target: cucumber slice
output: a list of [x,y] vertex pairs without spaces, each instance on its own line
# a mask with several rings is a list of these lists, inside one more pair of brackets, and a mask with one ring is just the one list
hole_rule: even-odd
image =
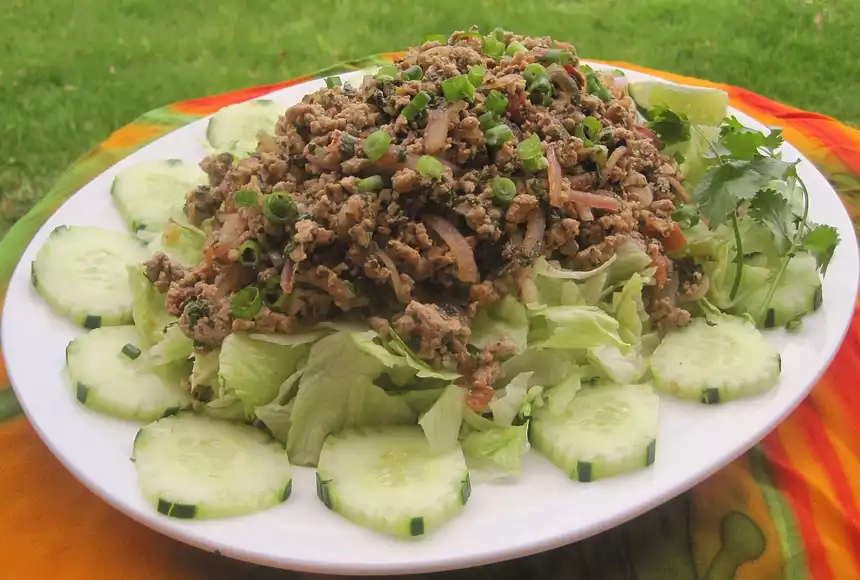
[[748,319],[730,316],[717,316],[710,319],[696,318],[686,327],[669,333],[651,356],[651,372],[657,389],[680,398],[700,401],[707,404],[719,403],[763,392],[773,387],[778,381],[781,365],[780,354],[769,345],[762,335]]
[[285,447],[262,431],[247,425],[222,421],[184,411],[141,428],[134,441],[133,456],[141,490],[149,502],[162,514],[178,518],[212,518],[242,515],[266,509],[286,501],[292,490],[291,470]]
[[284,111],[284,107],[274,101],[265,99],[258,99],[224,107],[214,114],[208,123],[207,138],[211,146],[218,152],[228,152],[238,157],[246,157],[256,150],[258,143],[257,135],[261,131],[274,135],[275,126]]
[[534,447],[573,479],[582,482],[589,482],[630,472],[650,466],[655,461],[659,408],[659,399],[649,384],[636,385],[605,385],[581,388],[563,413],[553,412],[546,406],[535,411],[530,424],[530,442]]
[[[782,280],[776,290],[763,317],[758,323],[765,328],[783,327],[798,320],[818,309],[822,302],[822,285],[815,258],[805,252],[794,256],[789,262]],[[742,312],[757,318],[768,291],[769,284],[765,284],[748,296],[738,308]]]
[[403,537],[421,536],[436,529],[456,515],[468,500],[471,490],[470,479],[462,451],[459,446],[445,453],[433,453],[421,428],[416,426],[352,429],[328,436],[322,448],[317,471],[317,495],[328,508],[356,523],[376,531]]
[[190,395],[182,390],[181,382],[188,369],[186,365],[152,366],[150,358],[142,348],[144,341],[134,326],[117,326],[96,329],[73,340],[66,349],[67,366],[78,401],[96,411],[117,417],[150,422],[192,404]]
[[121,172],[115,177],[111,190],[111,194],[121,215],[130,229],[135,232],[145,231],[154,234],[164,229],[169,219],[181,217],[187,193],[197,185],[206,183],[206,175],[196,165],[184,163],[178,159],[170,159],[139,164]]
[[60,226],[52,232],[38,253],[31,267],[31,280],[37,291],[55,312],[86,328],[127,324],[132,323],[132,306],[133,298],[127,272],[128,265],[142,263],[149,255],[142,243],[130,235],[88,226]]

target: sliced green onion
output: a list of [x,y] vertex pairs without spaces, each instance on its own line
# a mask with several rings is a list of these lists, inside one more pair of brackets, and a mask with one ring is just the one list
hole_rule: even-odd
[[247,240],[238,248],[239,256],[238,261],[243,265],[248,266],[252,266],[259,263],[261,252],[260,244],[254,240]]
[[447,44],[448,40],[446,36],[439,34],[435,34],[433,35],[429,35],[423,39],[423,43],[435,41],[443,44]]
[[231,301],[231,311],[236,318],[248,320],[257,315],[262,310],[262,299],[261,294],[258,288],[253,286],[248,286],[236,294]]
[[424,72],[421,67],[417,65],[413,65],[407,69],[401,74],[401,79],[411,81],[420,80],[423,78]]
[[128,359],[134,360],[140,357],[141,353],[141,349],[131,343],[127,343],[122,347],[121,351]]
[[258,192],[250,189],[245,189],[234,192],[234,205],[242,207],[247,207],[257,205],[258,201]]
[[500,27],[496,27],[491,33],[493,37],[499,41],[503,41],[505,40],[506,32],[503,28]]
[[505,54],[508,56],[512,56],[519,52],[528,52],[528,50],[521,42],[517,41],[513,41],[506,47]]
[[475,92],[475,88],[469,80],[467,76],[463,75],[459,75],[445,80],[442,84],[443,93],[447,101],[453,102],[464,98],[470,101],[474,101]]
[[376,79],[383,82],[386,81],[392,81],[396,79],[398,74],[399,70],[396,65],[388,64],[380,67],[375,76]]
[[508,205],[516,196],[517,194],[516,186],[512,180],[508,178],[503,177],[501,178],[496,178],[492,184],[492,192],[494,201],[498,204],[504,206]]
[[471,66],[468,70],[467,77],[470,83],[475,87],[479,87],[482,83],[487,71],[486,67],[482,65]]
[[488,95],[485,102],[485,107],[487,111],[494,113],[501,114],[507,109],[508,103],[508,97],[499,91],[494,89]]
[[422,176],[439,179],[444,173],[444,167],[441,161],[430,155],[422,155],[418,160],[416,164],[416,169]]
[[603,127],[599,120],[591,116],[585,118],[581,124],[577,126],[574,132],[575,136],[581,139],[588,146],[597,140]]
[[391,138],[388,132],[383,129],[380,129],[370,134],[365,140],[363,145],[365,154],[367,157],[373,161],[379,160],[386,152],[391,142]]
[[279,276],[274,276],[267,279],[263,286],[261,294],[263,302],[272,309],[278,311],[283,311],[289,303],[291,299],[291,294],[284,293],[281,287]]
[[384,188],[385,184],[383,178],[379,175],[375,175],[361,179],[358,183],[357,187],[359,192],[365,193],[367,192],[378,191]]
[[528,171],[535,172],[543,170],[548,167],[548,160],[543,156],[534,157],[522,160],[524,168]]
[[342,86],[342,82],[339,76],[333,76],[325,79],[325,84],[328,89],[332,89],[339,86]]
[[482,50],[485,55],[498,60],[504,54],[505,48],[504,42],[492,36],[488,36],[484,38]]
[[589,65],[583,65],[579,68],[583,72],[587,82],[587,92],[596,96],[605,102],[611,101],[612,96],[608,89],[603,84],[598,77],[596,72]]
[[551,64],[553,63],[563,65],[567,65],[570,61],[570,57],[568,52],[564,50],[555,48],[549,50],[544,57],[544,62]]
[[262,209],[263,213],[267,220],[273,223],[283,223],[298,215],[298,209],[295,203],[289,195],[284,192],[277,191],[270,194],[265,198]]
[[528,91],[533,94],[536,93],[543,95],[551,95],[554,91],[554,86],[548,77],[542,77],[537,79],[528,86]]
[[529,85],[540,79],[549,78],[548,70],[542,65],[538,63],[531,63],[524,68],[523,75]]
[[400,113],[409,121],[413,120],[419,113],[425,109],[432,99],[431,95],[425,91],[421,91],[417,93]]
[[537,134],[533,133],[529,137],[517,144],[517,153],[520,159],[523,160],[534,158],[542,155],[541,142]]
[[484,132],[500,124],[500,120],[493,112],[488,112],[483,114],[478,117],[480,123],[480,127]]
[[494,147],[498,147],[509,141],[514,139],[513,133],[508,125],[501,123],[485,131],[484,135],[488,146]]
[[355,146],[358,141],[357,137],[349,133],[343,132],[340,136],[339,150],[342,158],[352,158],[355,154]]

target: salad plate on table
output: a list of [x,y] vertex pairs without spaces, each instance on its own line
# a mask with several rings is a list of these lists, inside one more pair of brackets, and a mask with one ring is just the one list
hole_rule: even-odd
[[210,551],[274,567],[335,574],[389,574],[452,569],[515,558],[586,538],[635,517],[692,487],[758,442],[804,399],[843,341],[857,294],[858,252],[851,222],[829,182],[779,133],[728,107],[724,92],[669,84],[643,74],[580,62],[571,44],[495,30],[428,39],[393,65],[309,82],[226,108],[163,137],[121,161],[83,187],[50,218],[24,253],[8,289],[1,333],[9,374],[31,423],[54,454],[85,486],[130,517],[166,535]]

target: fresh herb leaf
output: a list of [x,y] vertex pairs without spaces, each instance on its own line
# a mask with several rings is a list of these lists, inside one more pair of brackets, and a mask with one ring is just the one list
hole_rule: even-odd
[[679,151],[676,151],[673,155],[673,159],[679,164],[677,165],[682,165],[686,160],[685,156]]
[[672,219],[680,225],[684,229],[691,228],[698,224],[700,220],[699,212],[694,205],[685,204],[677,208],[672,215]]
[[689,141],[691,136],[691,124],[686,115],[677,113],[664,106],[656,106],[650,110],[648,115],[651,119],[646,125],[654,131],[665,145],[669,145]]
[[754,169],[751,161],[728,161],[707,171],[700,182],[693,191],[692,195],[693,199],[699,207],[701,213],[710,223],[712,228],[726,221],[742,201],[752,199],[760,189],[766,185],[772,178],[762,174]]
[[762,156],[761,149],[765,150],[771,157],[776,151],[783,143],[782,132],[781,128],[771,128],[768,136],[756,130],[747,128],[733,116],[725,120],[721,127],[721,144],[727,155],[739,160],[752,160]]
[[801,248],[806,250],[815,257],[818,267],[823,275],[825,274],[836,248],[840,241],[840,237],[837,230],[833,227],[828,225],[816,225],[808,230],[801,242]]
[[749,216],[769,229],[773,233],[775,246],[781,254],[787,252],[796,233],[795,217],[791,210],[788,200],[775,190],[767,188],[761,191],[751,200],[749,207]]

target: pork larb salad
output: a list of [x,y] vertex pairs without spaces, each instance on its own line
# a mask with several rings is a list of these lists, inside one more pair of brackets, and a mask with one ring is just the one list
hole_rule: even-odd
[[622,72],[585,66],[571,44],[497,29],[487,33],[473,29],[424,41],[397,60],[346,79],[335,76],[288,108],[266,98],[227,107],[208,120],[209,154],[197,165],[174,159],[139,164],[117,173],[111,194],[133,235],[74,225],[55,229],[33,263],[33,284],[52,308],[90,330],[68,345],[66,360],[76,399],[93,410],[145,423],[134,442],[134,459],[144,497],[166,516],[198,518],[244,514],[286,501],[292,488],[291,464],[317,468],[317,494],[326,507],[372,530],[408,537],[425,535],[459,513],[472,492],[472,481],[516,477],[531,446],[580,483],[644,469],[656,460],[659,393],[710,405],[757,394],[777,385],[782,361],[758,328],[796,328],[822,303],[821,280],[839,239],[834,228],[807,220],[809,195],[793,164],[780,159],[780,131],[755,132],[728,115],[725,92],[629,79]]

